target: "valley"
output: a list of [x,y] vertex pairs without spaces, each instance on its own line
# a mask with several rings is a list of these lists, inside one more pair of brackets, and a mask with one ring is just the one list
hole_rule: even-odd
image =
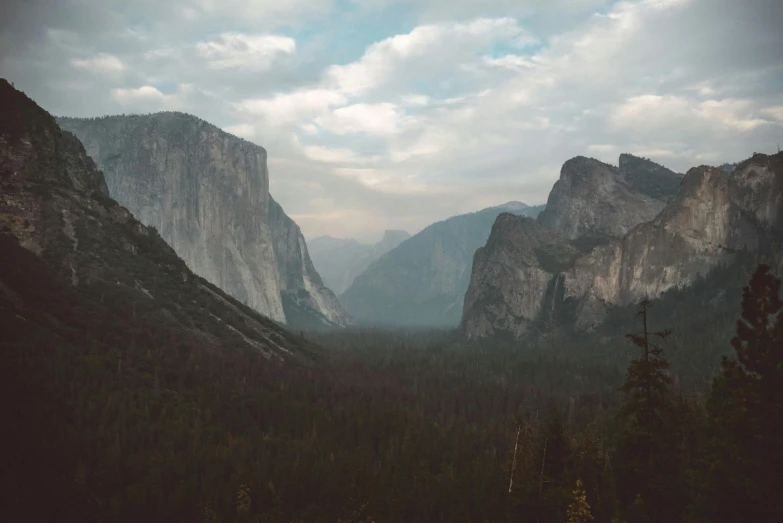
[[783,515],[774,484],[763,481],[783,465],[780,439],[783,345],[783,154],[758,154],[732,165],[693,167],[682,175],[641,156],[622,153],[616,166],[581,155],[565,161],[544,206],[514,201],[452,216],[411,232],[387,228],[376,244],[323,235],[308,241],[295,221],[271,195],[267,150],[187,113],[171,112],[89,118],[54,117],[10,83],[0,79],[0,345],[3,351],[1,411],[11,439],[3,469],[3,513],[19,521],[392,522],[640,522],[774,521]]

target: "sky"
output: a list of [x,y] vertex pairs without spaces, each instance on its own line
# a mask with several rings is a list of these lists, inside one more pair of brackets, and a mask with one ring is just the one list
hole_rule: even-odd
[[773,153],[783,141],[783,5],[780,0],[302,0],[7,0],[0,2],[0,73],[54,115],[80,117],[175,110],[190,113],[268,149],[271,192],[309,239],[322,235],[377,241],[385,229],[402,229],[413,233],[438,220],[513,200],[543,204],[566,159],[583,154],[615,165],[620,152],[642,155],[682,173],[697,165],[741,161],[756,152]]

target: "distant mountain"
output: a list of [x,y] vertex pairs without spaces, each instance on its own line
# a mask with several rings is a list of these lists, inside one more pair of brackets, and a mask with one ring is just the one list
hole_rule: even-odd
[[200,119],[183,113],[164,112],[149,115],[115,116],[88,119],[58,118],[60,126],[76,135],[83,142],[87,152],[104,172],[110,195],[127,208],[145,225],[154,227],[193,271],[266,316],[297,329],[325,325],[347,325],[352,321],[331,291],[324,286],[309,257],[302,232],[270,195],[266,149],[231,135]]
[[473,256],[476,249],[486,243],[493,223],[499,214],[506,212],[535,218],[544,206],[531,206],[518,202],[509,203],[468,214],[456,216],[429,226],[385,254],[354,280],[353,284],[340,296],[341,302],[359,323],[381,325],[426,326],[456,326],[460,321],[465,292],[468,287]]
[[[462,331],[471,339],[503,334],[518,338],[560,326],[591,328],[603,322],[612,306],[628,306],[645,297],[655,298],[670,290],[688,288],[711,271],[749,255],[783,270],[783,153],[772,155],[758,154],[730,169],[702,166],[691,169],[680,182],[668,171],[656,168],[637,171],[637,180],[621,169],[609,169],[594,160],[578,159],[567,161],[549,199],[558,205],[539,216],[539,223],[508,215],[499,216],[486,245],[477,251],[462,318]],[[579,177],[580,190],[573,190],[573,180]],[[580,164],[585,168],[580,171],[573,169]]]
[[367,269],[372,263],[411,236],[407,232],[398,230],[386,230],[381,240],[374,245],[361,243],[352,239],[341,239],[328,236],[321,236],[308,242],[308,249],[314,265],[326,286],[338,295],[348,289],[356,277]]
[[248,351],[271,360],[309,360],[307,344],[271,320],[244,305],[192,272],[153,227],[146,226],[110,197],[103,175],[75,136],[60,129],[54,118],[6,81],[0,81],[0,263],[0,321],[3,344],[10,350],[27,350],[25,345],[61,347],[68,344],[96,355],[116,351],[120,365],[123,352],[118,348],[131,346],[153,351],[170,350],[176,359],[196,346],[201,353],[223,351],[229,359],[233,351]]

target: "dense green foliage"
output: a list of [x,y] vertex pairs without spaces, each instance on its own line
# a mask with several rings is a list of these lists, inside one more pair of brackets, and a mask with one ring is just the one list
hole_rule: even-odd
[[[521,521],[562,523],[591,514],[594,522],[610,522],[617,512],[630,523],[647,515],[644,497],[629,501],[622,470],[649,449],[627,450],[624,419],[615,412],[640,412],[619,388],[634,353],[624,340],[550,338],[530,347],[460,345],[450,332],[361,330],[311,334],[327,351],[314,366],[281,365],[241,347],[205,351],[195,340],[181,337],[170,325],[133,309],[133,303],[104,289],[100,308],[57,277],[44,262],[10,242],[4,242],[0,274],[2,418],[10,436],[2,469],[4,518],[21,521],[323,521],[430,522]],[[759,371],[741,355],[738,364],[725,363],[706,410],[699,398],[703,374],[681,369],[673,356],[667,398],[680,424],[661,428],[658,455],[674,448],[667,461],[679,475],[681,499],[671,522],[698,516],[718,497],[745,496],[769,468],[759,461],[775,449],[773,422],[779,421],[780,408],[761,393],[768,391],[779,402],[779,365],[768,380],[744,377],[740,386],[727,378],[733,367],[753,376]],[[780,359],[779,328],[769,340],[757,327],[740,333],[742,353],[766,347]],[[667,355],[689,338],[675,331],[666,345]],[[751,406],[729,416],[738,397],[755,397]],[[709,483],[709,478],[734,477],[738,485],[721,483]],[[728,422],[707,423],[708,415],[729,415]],[[769,446],[749,448],[755,433]],[[722,460],[729,445],[739,461]],[[721,342],[704,332],[704,344]],[[735,433],[736,423],[747,424],[745,432]],[[725,476],[715,475],[716,468],[727,467]],[[665,310],[657,302],[650,315]],[[700,452],[708,438],[710,452]]]

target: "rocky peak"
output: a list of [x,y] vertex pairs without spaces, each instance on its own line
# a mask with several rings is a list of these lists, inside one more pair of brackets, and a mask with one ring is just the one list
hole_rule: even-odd
[[115,116],[87,119],[59,118],[60,124],[78,136],[88,152],[105,172],[110,195],[124,205],[144,224],[154,226],[192,270],[234,297],[269,317],[297,328],[330,323],[344,325],[350,321],[332,292],[324,287],[309,258],[301,231],[270,197],[266,149],[227,133],[196,117],[182,113],[165,112],[148,115]]
[[412,236],[404,230],[385,230],[382,238],[374,247],[374,251],[377,252],[383,253],[387,252]]
[[730,183],[732,194],[732,199],[743,212],[754,216],[756,220],[768,227],[775,229],[783,229],[783,153],[768,155],[755,153],[750,159],[736,165],[730,176]]
[[[152,227],[145,226],[109,196],[103,176],[76,137],[59,129],[54,118],[8,83],[0,79],[0,236],[3,261],[14,259],[26,266],[0,275],[0,297],[10,289],[11,301],[0,305],[15,324],[12,329],[54,334],[52,339],[81,343],[86,333],[109,345],[118,337],[148,330],[154,339],[163,333],[172,346],[188,346],[210,351],[243,347],[260,352],[269,360],[300,359],[302,354],[295,354],[302,341],[191,272],[183,261]],[[31,287],[27,278],[41,278]]]
[[649,195],[656,192],[651,189],[640,190],[639,186],[645,185],[637,180],[645,180],[645,172],[651,171],[660,174],[660,170],[651,168],[656,164],[627,155],[623,157],[623,169],[606,164],[595,159],[578,156],[565,162],[561,170],[560,178],[555,184],[549,196],[546,207],[538,217],[539,223],[544,227],[558,231],[568,238],[601,242],[620,237],[637,224],[651,219],[662,209],[669,194],[661,190],[661,197]]
[[676,193],[682,180],[682,175],[674,172],[646,158],[639,157],[629,154],[621,154],[618,163],[619,168],[629,186],[640,193],[653,198],[665,200]]
[[[555,323],[574,322],[578,325],[587,326],[604,320],[608,306],[629,304],[643,297],[657,297],[672,287],[686,287],[718,265],[733,262],[739,252],[760,252],[779,247],[783,222],[783,152],[773,156],[759,155],[739,164],[730,175],[720,168],[702,166],[690,169],[678,185],[678,190],[655,217],[636,225],[620,238],[577,254],[571,259],[563,255],[561,267],[543,265],[541,256],[533,256],[542,239],[532,233],[530,223],[504,224],[499,218],[490,240],[476,255],[468,294],[471,298],[470,309],[466,298],[463,326],[467,335],[473,337],[487,336],[503,332],[519,337],[528,332],[531,325],[542,326],[546,311],[552,311],[548,318]],[[567,253],[568,246],[560,246],[561,252]]]
[[501,209],[507,212],[512,213],[519,214],[531,207],[525,203],[517,201],[510,201],[495,208]]

